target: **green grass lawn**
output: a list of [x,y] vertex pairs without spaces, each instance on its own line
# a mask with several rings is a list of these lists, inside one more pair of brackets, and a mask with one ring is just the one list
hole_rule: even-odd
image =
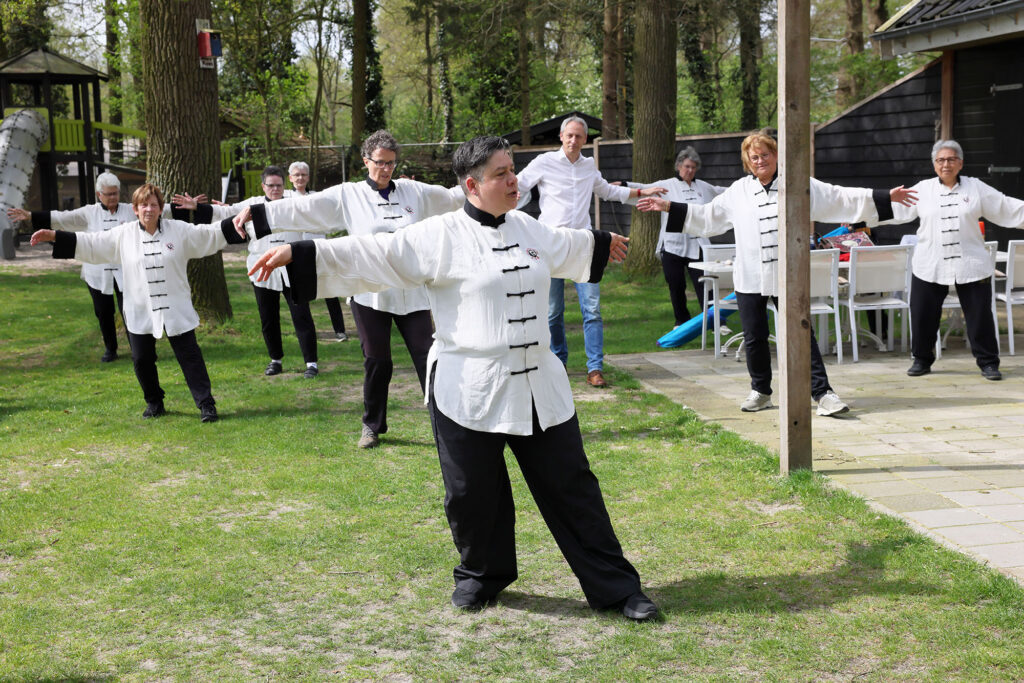
[[[463,614],[448,605],[456,556],[442,508],[443,492],[427,415],[404,347],[395,343],[397,367],[389,414],[391,429],[377,450],[357,450],[361,410],[361,358],[357,342],[320,345],[322,375],[305,381],[294,335],[286,341],[285,374],[268,379],[254,302],[239,262],[228,264],[234,320],[218,330],[199,330],[222,420],[202,425],[166,341],[157,345],[169,416],[143,421],[144,404],[128,358],[100,365],[102,346],[87,291],[75,272],[31,273],[0,265],[0,647],[0,679],[13,681],[374,680],[1019,680],[1024,678],[1024,592],[1012,581],[928,540],[809,473],[780,479],[776,457],[612,371],[613,389],[598,391],[586,388],[578,308],[568,295],[572,380],[587,448],[622,544],[666,617],[658,624],[633,624],[615,613],[592,612],[544,525],[513,461],[521,577],[494,606],[478,614]],[[664,282],[625,283],[614,269],[603,287],[607,353],[645,350],[671,325]],[[324,305],[312,308],[321,331],[330,328]]]

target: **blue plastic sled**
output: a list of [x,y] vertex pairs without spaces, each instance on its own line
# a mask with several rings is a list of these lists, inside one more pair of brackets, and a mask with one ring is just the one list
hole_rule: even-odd
[[[657,340],[657,346],[664,348],[674,348],[682,345],[700,336],[702,327],[702,317],[696,316],[667,333]],[[709,328],[713,328],[715,311],[715,306],[710,306],[706,314]],[[723,323],[735,310],[726,310],[721,313],[721,319]],[[727,301],[735,300],[735,293],[731,293],[723,299]]]

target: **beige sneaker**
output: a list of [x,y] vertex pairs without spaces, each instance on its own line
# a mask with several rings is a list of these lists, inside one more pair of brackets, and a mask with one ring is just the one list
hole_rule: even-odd
[[367,449],[377,447],[379,444],[379,440],[378,436],[371,428],[364,424],[362,428],[361,436],[357,444],[359,448]]
[[763,394],[753,389],[748,397],[740,405],[741,411],[748,412],[755,412],[772,407],[771,396],[768,394]]
[[842,401],[833,391],[828,391],[818,399],[817,406],[817,415],[822,416],[835,416],[849,411],[849,406]]

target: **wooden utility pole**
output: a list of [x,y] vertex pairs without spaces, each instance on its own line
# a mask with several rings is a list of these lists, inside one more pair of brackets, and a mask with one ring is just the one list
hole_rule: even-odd
[[811,149],[809,108],[810,0],[778,0],[778,71],[781,186],[779,196],[780,257],[779,307],[781,323],[778,327],[778,354],[781,379],[780,433],[780,471],[787,475],[792,469],[812,469],[810,371],[810,258],[809,254],[810,216],[809,180],[811,171]]

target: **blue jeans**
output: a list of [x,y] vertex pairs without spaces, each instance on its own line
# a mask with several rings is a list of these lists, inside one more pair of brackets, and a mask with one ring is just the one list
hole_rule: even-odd
[[[587,358],[587,371],[603,370],[603,323],[600,310],[600,292],[598,283],[574,283],[576,288],[583,320],[584,345]],[[565,336],[564,313],[564,280],[552,278],[549,296],[549,308],[548,321],[551,340],[551,350],[563,363],[567,364],[568,348]]]

